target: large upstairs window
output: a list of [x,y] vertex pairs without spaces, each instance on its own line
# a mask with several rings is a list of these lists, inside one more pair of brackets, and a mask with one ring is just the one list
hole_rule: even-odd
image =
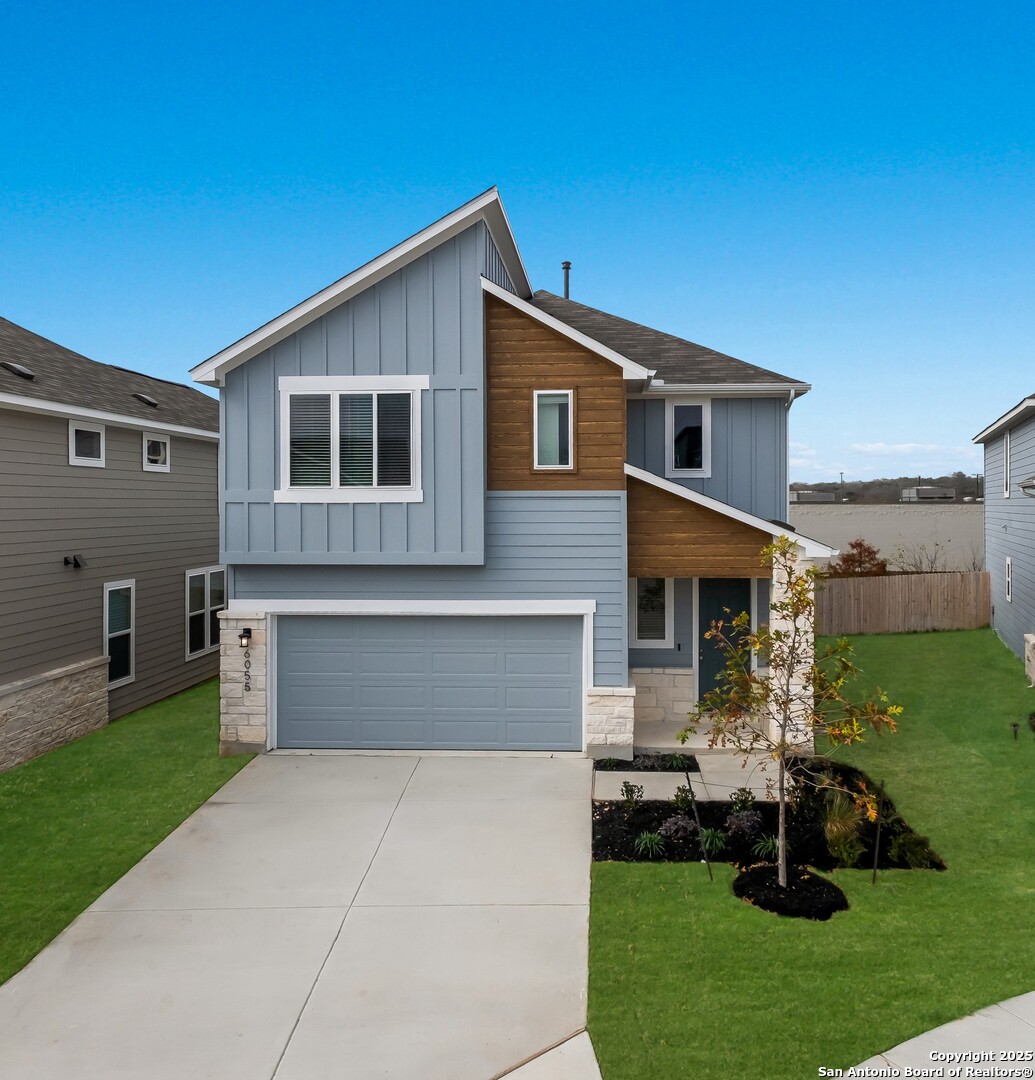
[[281,477],[274,501],[293,502],[413,502],[422,500],[420,477],[420,431],[421,391],[429,388],[428,376],[386,376],[382,377],[284,377],[280,379],[280,401]]

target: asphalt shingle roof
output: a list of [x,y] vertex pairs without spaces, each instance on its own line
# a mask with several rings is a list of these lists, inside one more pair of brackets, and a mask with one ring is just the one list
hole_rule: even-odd
[[530,300],[534,306],[644,367],[655,370],[658,378],[672,384],[761,385],[801,385],[800,381],[771,371],[678,337],[632,322],[539,289]]
[[[146,423],[184,426],[217,432],[219,427],[218,402],[207,395],[186,386],[92,360],[0,317],[0,360],[22,365],[35,374],[31,381],[0,367],[0,392],[139,418]],[[158,407],[152,407],[133,397],[136,392],[158,401]]]

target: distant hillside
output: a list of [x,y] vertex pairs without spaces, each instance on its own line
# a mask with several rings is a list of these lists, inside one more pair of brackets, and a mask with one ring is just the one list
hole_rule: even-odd
[[983,494],[983,478],[961,472],[956,472],[950,475],[936,476],[909,476],[858,481],[846,481],[843,485],[836,481],[831,483],[811,482],[794,482],[790,484],[791,491],[813,491],[832,492],[837,500],[843,498],[855,503],[896,503],[900,501],[903,489],[919,486],[929,486],[955,488],[957,502]]

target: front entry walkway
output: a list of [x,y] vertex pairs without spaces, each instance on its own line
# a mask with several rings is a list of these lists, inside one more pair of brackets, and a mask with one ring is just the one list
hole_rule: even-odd
[[589,894],[591,762],[576,758],[269,755],[254,760],[0,990],[0,1076],[53,1080],[202,1080],[368,1080],[487,1080],[499,1076],[599,1080],[585,1028]]

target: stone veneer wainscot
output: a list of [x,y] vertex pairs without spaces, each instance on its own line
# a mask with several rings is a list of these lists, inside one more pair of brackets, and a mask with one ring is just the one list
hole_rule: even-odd
[[678,723],[683,728],[689,721],[689,713],[695,708],[693,671],[683,668],[645,667],[630,669],[630,679],[635,689],[635,719],[639,722],[652,722],[657,721]]
[[105,726],[109,715],[107,675],[108,656],[99,656],[0,686],[0,771],[4,771]]

